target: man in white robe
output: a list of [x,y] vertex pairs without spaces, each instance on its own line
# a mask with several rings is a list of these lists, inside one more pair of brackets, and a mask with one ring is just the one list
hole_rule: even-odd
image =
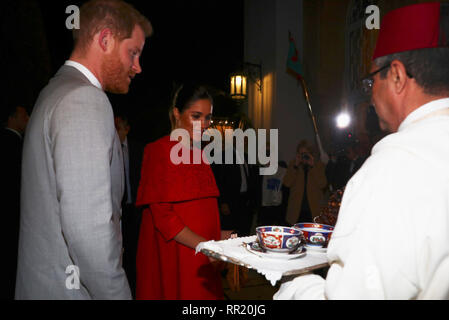
[[371,73],[365,80],[368,89],[372,91],[372,101],[378,115],[381,127],[391,133],[375,145],[369,158],[348,183],[344,194],[338,219],[327,253],[330,266],[326,279],[314,274],[303,275],[282,284],[273,299],[449,299],[449,59],[449,29],[448,24],[449,8],[447,4],[427,3],[404,7],[390,12],[384,17],[373,58]]

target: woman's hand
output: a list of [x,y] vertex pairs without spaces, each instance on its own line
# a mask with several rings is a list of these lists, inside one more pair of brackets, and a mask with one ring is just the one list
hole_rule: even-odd
[[193,249],[196,249],[197,245],[201,242],[209,241],[203,237],[200,236],[187,227],[184,227],[174,238],[177,242],[186,246]]
[[212,264],[216,264],[220,261],[209,256],[207,256],[209,260],[210,263]]
[[221,239],[219,240],[226,240],[232,238],[232,235],[234,231],[232,230],[221,230]]
[[[203,237],[200,236],[187,227],[184,227],[174,238],[177,242],[195,250],[199,243],[207,241],[209,241]],[[220,265],[221,261],[208,256],[209,262],[215,265]]]

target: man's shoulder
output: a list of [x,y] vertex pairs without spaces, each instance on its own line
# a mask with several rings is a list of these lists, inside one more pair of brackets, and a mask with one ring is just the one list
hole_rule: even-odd
[[87,99],[96,96],[103,98],[107,98],[106,94],[100,89],[91,84],[83,74],[74,68],[67,66],[62,66],[42,91],[40,101],[45,100],[53,99],[56,101],[60,100],[69,95],[73,95],[80,99]]
[[447,166],[447,160],[449,157],[449,147],[446,142],[449,138],[449,129],[430,127],[426,130],[422,129],[418,128],[414,128],[390,134],[377,143],[372,149],[371,156],[366,159],[360,171],[372,172],[377,175],[396,175],[400,172],[409,173],[425,172],[429,180],[431,176],[437,179],[443,177],[449,177],[449,170]]
[[438,152],[449,152],[449,146],[446,147],[447,144],[442,142],[449,140],[449,118],[447,119],[434,119],[438,121],[434,123],[432,118],[428,120],[429,123],[424,122],[408,127],[404,130],[393,133],[388,135],[378,142],[372,149],[372,154],[379,153],[383,153],[387,154],[392,153],[400,153],[405,152],[418,154],[434,150],[438,150]]
[[35,120],[32,122],[41,121],[49,121],[49,128],[59,122],[64,123],[73,121],[73,119],[84,119],[90,121],[104,121],[104,119],[113,119],[113,114],[112,107],[106,94],[101,90],[90,83],[85,81],[76,74],[77,70],[73,68],[76,72],[60,72],[64,71],[62,67],[40,94],[33,111]]

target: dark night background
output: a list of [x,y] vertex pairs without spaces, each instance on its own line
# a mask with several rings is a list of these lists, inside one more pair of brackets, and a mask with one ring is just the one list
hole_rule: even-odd
[[[132,129],[129,135],[144,142],[150,142],[169,132],[168,110],[173,84],[188,81],[200,82],[211,87],[214,98],[214,116],[231,116],[238,111],[238,106],[227,95],[229,74],[236,70],[243,60],[243,0],[185,0],[153,1],[126,1],[131,4],[149,19],[154,29],[153,35],[147,39],[141,59],[142,73],[132,81],[128,95],[116,95],[108,94],[116,113],[126,114],[130,120]],[[27,105],[31,109],[35,102],[39,92],[70,55],[72,48],[72,33],[65,27],[65,22],[70,13],[66,13],[66,7],[70,5],[81,6],[85,1],[8,0],[3,2],[0,15],[2,44],[0,58],[3,76],[7,83],[3,86],[2,103],[10,102]]]

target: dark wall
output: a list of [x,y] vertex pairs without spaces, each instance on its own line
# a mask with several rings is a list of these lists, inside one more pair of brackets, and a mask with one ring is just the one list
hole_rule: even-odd
[[52,73],[51,59],[48,48],[46,31],[43,22],[42,12],[37,1],[29,0],[8,0],[2,2],[0,12],[1,36],[0,67],[3,75],[1,101],[2,105],[9,103],[22,105],[31,108],[43,86],[47,83]]
[[[145,142],[153,140],[169,132],[168,109],[173,83],[180,83],[186,81],[197,81],[213,87],[222,92],[228,92],[228,77],[235,67],[241,63],[243,56],[243,0],[194,0],[140,1],[126,1],[132,4],[151,21],[155,32],[146,42],[141,59],[143,72],[134,79],[128,94],[124,96],[109,95],[113,108],[119,113],[126,113],[130,120],[132,127],[130,135]],[[2,3],[1,18],[1,37],[6,46],[2,45],[1,56],[2,69],[10,82],[8,92],[17,91],[21,97],[26,96],[29,104],[33,105],[38,93],[69,56],[72,49],[72,32],[65,27],[65,22],[69,14],[65,13],[66,7],[70,5],[81,6],[84,1],[68,0],[9,0]],[[224,105],[223,110],[213,109],[222,114],[228,109]]]

